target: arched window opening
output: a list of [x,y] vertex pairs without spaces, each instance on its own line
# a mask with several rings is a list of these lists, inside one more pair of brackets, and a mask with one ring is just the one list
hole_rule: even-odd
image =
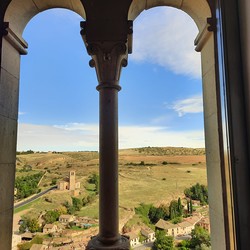
[[[122,208],[130,205],[131,209],[135,209],[135,215],[124,225],[124,232],[135,231],[143,227],[148,227],[147,223],[152,226],[164,220],[167,225],[171,226],[171,217],[168,213],[153,217],[152,212],[155,208],[159,209],[163,207],[169,212],[171,201],[180,199],[183,206],[183,213],[179,222],[173,226],[173,233],[169,234],[177,239],[179,235],[188,234],[186,225],[189,219],[197,220],[197,215],[208,219],[208,207],[205,203],[200,206],[196,206],[196,214],[187,218],[188,214],[188,199],[184,194],[184,190],[198,184],[207,186],[205,152],[203,112],[201,67],[200,53],[195,52],[194,40],[199,32],[193,20],[185,13],[179,10],[167,7],[156,7],[141,13],[134,22],[133,29],[133,52],[129,59],[129,67],[123,71],[120,82],[122,89],[120,93],[120,148],[133,148],[133,161],[130,162],[125,149],[120,156],[120,203]],[[148,209],[151,203],[153,207],[147,216],[142,215],[140,209]],[[121,211],[121,215],[129,215],[129,211]]]

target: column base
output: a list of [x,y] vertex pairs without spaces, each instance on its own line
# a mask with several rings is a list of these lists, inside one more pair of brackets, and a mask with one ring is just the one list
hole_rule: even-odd
[[120,239],[114,242],[106,243],[106,244],[104,243],[99,240],[98,236],[94,236],[88,243],[86,250],[129,250],[130,248],[129,239],[125,236],[121,236]]

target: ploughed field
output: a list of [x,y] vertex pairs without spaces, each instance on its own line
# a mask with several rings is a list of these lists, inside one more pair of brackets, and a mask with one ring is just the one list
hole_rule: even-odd
[[[157,206],[162,203],[167,203],[179,197],[184,197],[184,189],[198,183],[207,185],[206,174],[205,149],[199,149],[178,148],[168,147],[162,148],[154,147],[148,147],[146,148],[119,150],[119,201],[121,222],[130,216],[133,209],[141,203],[151,203]],[[42,190],[47,188],[54,183],[64,179],[68,174],[70,170],[76,170],[76,179],[81,182],[81,193],[78,198],[82,198],[90,192],[90,188],[87,182],[89,175],[94,172],[98,173],[98,152],[51,152],[49,153],[40,153],[17,155],[17,176],[33,174],[43,170],[46,173],[39,185]],[[42,212],[41,210],[57,208],[61,204],[66,201],[71,201],[70,192],[53,191],[46,196],[31,204],[29,212],[36,215]],[[78,214],[83,216],[98,217],[98,196],[94,201],[81,209]]]

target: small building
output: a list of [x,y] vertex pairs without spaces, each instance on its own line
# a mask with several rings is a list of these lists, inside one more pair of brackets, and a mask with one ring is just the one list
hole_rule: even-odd
[[56,232],[58,228],[57,225],[53,224],[46,224],[43,228],[43,233],[47,234],[51,233],[55,233]]
[[155,232],[150,228],[143,228],[145,229],[141,229],[141,232],[142,236],[146,237],[146,242],[154,242],[155,240]]
[[68,224],[70,222],[74,221],[75,217],[73,215],[63,214],[64,215],[60,215],[59,220],[60,223],[64,224]]
[[125,234],[125,235],[129,237],[130,246],[133,247],[141,243],[139,241],[139,236],[132,232],[130,232]]

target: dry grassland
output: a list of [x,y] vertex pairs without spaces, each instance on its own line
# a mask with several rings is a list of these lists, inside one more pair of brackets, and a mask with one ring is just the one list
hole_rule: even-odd
[[[119,161],[119,192],[120,216],[122,221],[127,219],[131,215],[133,208],[142,203],[151,203],[157,205],[170,202],[173,199],[184,196],[183,190],[198,182],[202,184],[206,184],[206,167],[204,151],[199,150],[194,152],[193,149],[173,148],[150,148],[153,150],[146,148],[146,150],[132,149],[124,150],[120,150]],[[17,168],[19,170],[26,164],[32,166],[32,171],[48,171],[40,186],[44,189],[49,186],[54,177],[59,181],[66,177],[70,170],[76,170],[77,179],[81,181],[82,191],[80,198],[88,193],[84,188],[86,185],[86,180],[89,174],[94,172],[98,172],[98,152],[68,152],[66,153],[54,154],[50,153],[42,154],[18,155]],[[41,199],[32,206],[34,214],[39,214],[41,210],[56,208],[66,200],[70,200],[70,194],[66,192],[53,191],[55,192],[45,195],[52,199],[52,203],[45,202],[43,198]],[[95,202],[83,208],[78,214],[98,218],[98,198]],[[23,174],[17,171],[17,176]]]

